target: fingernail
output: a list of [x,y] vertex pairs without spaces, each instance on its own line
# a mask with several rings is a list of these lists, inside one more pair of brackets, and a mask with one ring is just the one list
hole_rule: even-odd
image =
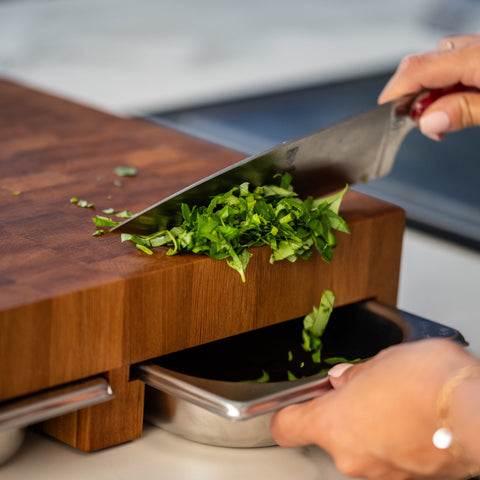
[[432,139],[438,141],[442,140],[445,132],[447,132],[450,127],[450,119],[446,112],[438,111],[422,116],[419,121],[419,127],[423,134]]
[[341,376],[344,372],[353,366],[353,364],[349,363],[340,363],[331,368],[328,372],[328,375],[332,377],[337,378]]

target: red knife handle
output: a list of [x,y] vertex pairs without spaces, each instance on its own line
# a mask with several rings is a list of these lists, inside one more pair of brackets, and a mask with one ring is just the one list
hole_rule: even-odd
[[430,105],[438,99],[449,94],[455,93],[466,92],[480,93],[480,89],[475,87],[469,87],[459,83],[450,87],[439,89],[430,90],[420,93],[413,102],[410,109],[410,116],[414,121],[418,121],[420,117]]

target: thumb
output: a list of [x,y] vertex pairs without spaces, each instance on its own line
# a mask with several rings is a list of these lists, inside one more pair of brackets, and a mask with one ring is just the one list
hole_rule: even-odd
[[437,100],[424,112],[419,121],[419,127],[423,134],[435,140],[442,140],[446,133],[460,130],[464,128],[475,126],[480,126],[480,93],[466,92],[448,94]]
[[328,392],[307,402],[300,403],[288,406],[276,412],[273,416],[270,425],[270,430],[272,437],[278,445],[285,447],[297,447],[316,443],[322,445],[322,438],[325,434],[323,429],[319,427],[328,413],[332,400],[331,395],[336,393],[330,389]]

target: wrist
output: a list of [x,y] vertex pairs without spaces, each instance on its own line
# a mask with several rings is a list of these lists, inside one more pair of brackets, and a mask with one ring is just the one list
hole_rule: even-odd
[[[451,405],[449,414],[451,427],[452,435],[464,459],[480,468],[480,451],[478,447],[480,427],[480,362],[477,362],[476,367],[472,366],[472,374],[463,380],[452,393]],[[475,369],[477,373],[474,373]]]
[[480,453],[477,448],[478,442],[478,433],[480,429],[480,416],[477,406],[480,401],[480,361],[473,361],[454,372],[444,383],[437,399],[437,428],[433,437],[433,442],[436,447],[442,449],[448,449],[458,462],[469,467],[472,474],[478,474],[480,463]]

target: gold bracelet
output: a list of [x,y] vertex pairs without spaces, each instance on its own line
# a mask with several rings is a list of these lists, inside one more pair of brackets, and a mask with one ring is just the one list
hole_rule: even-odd
[[[467,366],[461,369],[446,381],[439,395],[437,402],[437,430],[434,432],[432,440],[435,447],[439,449],[446,449],[450,447],[453,455],[460,461],[464,463],[468,461],[461,448],[454,440],[449,420],[449,410],[451,403],[453,391],[460,383],[466,379],[480,375],[480,364]],[[478,467],[474,471],[478,473]]]

